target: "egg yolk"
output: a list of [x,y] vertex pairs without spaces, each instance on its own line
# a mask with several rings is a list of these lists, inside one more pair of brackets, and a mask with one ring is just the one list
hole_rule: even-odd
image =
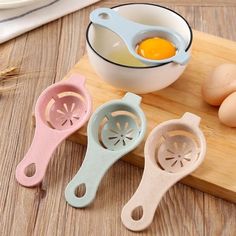
[[154,38],[149,38],[142,41],[137,47],[137,53],[141,56],[148,59],[155,60],[159,60],[166,59],[172,57],[176,54],[176,49],[174,45],[166,39],[156,37]]

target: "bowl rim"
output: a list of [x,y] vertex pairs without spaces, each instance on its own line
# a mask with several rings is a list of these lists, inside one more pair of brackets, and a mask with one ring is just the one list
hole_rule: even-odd
[[[120,64],[112,61],[104,57],[97,52],[92,46],[89,40],[89,35],[88,37],[90,26],[91,28],[92,22],[90,21],[87,27],[86,32],[86,39],[87,43],[89,46],[93,51],[96,54],[101,58],[109,63],[113,64],[117,66],[128,68],[137,69],[143,69],[154,68],[169,64],[170,63],[172,63],[172,61],[167,62],[162,64],[155,65],[142,67],[138,66],[132,66]],[[193,33],[190,25],[186,19],[181,15],[177,12],[167,7],[152,3],[148,3],[142,2],[140,3],[127,3],[118,5],[111,7],[111,9],[129,5],[149,5],[162,8],[170,11],[181,17],[186,23],[189,29],[190,33],[190,40],[188,45],[186,49],[185,48],[186,53],[190,47],[191,47],[193,39]]]

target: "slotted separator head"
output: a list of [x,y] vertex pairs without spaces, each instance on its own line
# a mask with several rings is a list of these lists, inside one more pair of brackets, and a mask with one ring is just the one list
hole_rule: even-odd
[[[48,164],[53,152],[60,143],[72,133],[83,126],[90,116],[92,108],[92,102],[89,94],[85,87],[85,79],[82,75],[75,74],[68,79],[60,82],[49,87],[44,91],[42,93],[38,99],[35,107],[36,127],[35,134],[31,146],[23,160],[18,164],[16,171],[16,177],[19,183],[28,187],[36,185],[41,182],[45,173]],[[29,176],[27,173],[27,167],[34,164],[35,170],[33,174]]]
[[130,145],[137,140],[140,134],[140,128],[136,122],[131,116],[125,115],[119,115],[115,116],[109,116],[108,120],[102,129],[101,136],[102,142],[106,148],[113,151],[120,150]]
[[164,141],[160,146],[158,150],[157,158],[160,165],[164,170],[172,173],[181,171],[191,166],[198,158],[199,152],[199,148],[197,143],[191,138],[187,136],[183,135],[175,135],[173,136],[165,135],[165,139]]
[[124,153],[129,151],[137,146],[143,138],[146,128],[146,123],[145,116],[139,105],[141,98],[136,95],[131,93],[127,93],[122,100],[115,100],[105,104],[98,108],[93,115],[90,120],[88,126],[88,137],[89,141],[100,148],[116,152],[120,152]]
[[203,135],[201,131],[198,126],[200,121],[200,118],[190,113],[185,113],[181,119],[177,120],[173,120],[165,122],[158,126],[152,134],[153,138],[152,145],[148,144],[148,139],[146,144],[148,147],[152,146],[152,150],[145,149],[148,156],[150,160],[162,170],[166,172],[173,173],[179,173],[181,174],[187,171],[188,172],[197,165],[200,160],[201,163],[205,149],[203,141],[205,140]]
[[79,124],[81,118],[86,114],[87,110],[87,108],[85,102],[81,98],[77,96],[68,95],[66,96],[60,97],[56,97],[56,100],[53,101],[55,101],[50,108],[49,112],[48,121],[53,128],[60,130],[62,130],[70,128]]
[[78,129],[84,122],[88,117],[91,112],[91,99],[84,87],[83,83],[76,77],[74,76],[69,79],[51,86],[42,93],[38,100],[36,104],[35,110],[36,122],[41,122],[46,125],[53,129],[61,131],[69,132],[70,129]]
[[[151,223],[157,207],[162,197],[171,186],[181,179],[195,170],[201,164],[204,159],[206,151],[206,142],[203,134],[199,127],[200,121],[200,117],[190,113],[185,113],[180,119],[172,120],[164,122],[153,129],[146,140],[144,153],[145,155],[145,166],[143,176],[139,186],[134,195],[124,207],[121,214],[123,224],[129,229],[135,231],[139,231],[148,227]],[[142,208],[142,215],[138,220],[133,218],[133,212],[138,208]]]
[[[65,192],[66,199],[69,204],[75,207],[84,207],[91,203],[95,197],[98,186],[102,178],[111,165],[123,156],[138,146],[144,137],[146,128],[146,121],[144,113],[140,107],[141,97],[131,93],[127,93],[122,99],[111,101],[103,105],[96,110],[89,121],[87,133],[88,133],[88,146],[84,161],[81,167],[77,173],[67,186]],[[86,188],[85,194],[81,197],[76,196],[76,189],[82,185]]]

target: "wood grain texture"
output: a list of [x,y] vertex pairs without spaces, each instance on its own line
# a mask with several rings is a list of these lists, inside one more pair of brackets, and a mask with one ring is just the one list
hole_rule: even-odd
[[[205,103],[202,98],[201,91],[201,85],[215,67],[223,63],[235,63],[236,43],[225,39],[194,30],[193,32],[194,38],[192,48],[192,56],[190,62],[182,76],[173,84],[167,88],[153,93],[142,95],[142,102],[141,106],[145,113],[147,120],[147,129],[146,136],[140,145],[133,151],[123,158],[126,161],[140,167],[144,167],[144,146],[147,136],[156,125],[168,120],[179,118],[186,112],[191,112],[198,115],[202,118],[200,126],[206,138],[207,144],[207,154],[203,164],[193,173],[181,181],[200,190],[236,203],[236,175],[235,171],[236,161],[235,157],[236,153],[235,145],[236,141],[235,134],[235,129],[227,127],[219,122],[218,115],[218,109]],[[81,73],[87,77],[86,83],[87,87],[93,96],[93,109],[95,110],[103,104],[113,99],[120,99],[126,93],[102,81],[90,65],[87,55],[85,55],[71,70],[68,74]],[[72,135],[71,140],[81,144],[87,144],[87,138],[86,127],[84,127]]]
[[[0,235],[77,235],[81,236],[92,235],[136,235],[123,228],[120,219],[120,212],[122,207],[131,196],[137,187],[142,175],[142,170],[123,162],[116,163],[109,171],[103,180],[94,203],[89,208],[82,210],[76,210],[66,204],[64,198],[64,189],[66,185],[81,165],[85,152],[85,147],[66,140],[56,152],[49,166],[46,177],[41,186],[31,189],[23,188],[16,183],[14,175],[16,165],[22,158],[30,145],[34,130],[32,125],[31,116],[35,102],[42,90],[55,81],[59,81],[82,56],[85,52],[85,42],[84,35],[88,19],[88,14],[96,6],[110,6],[131,1],[125,0],[118,0],[110,1],[106,0],[34,30],[0,46],[0,68],[13,65],[19,64],[22,72],[26,74],[23,78],[18,78],[16,91],[0,96],[0,184]],[[178,183],[166,194],[161,202],[152,225],[147,231],[137,234],[139,235],[236,235],[236,205],[211,196]],[[236,32],[233,24],[236,14],[235,0],[219,1],[190,1],[185,0],[167,1],[162,0],[158,2],[177,11],[186,17],[193,28],[231,39],[236,41]]]

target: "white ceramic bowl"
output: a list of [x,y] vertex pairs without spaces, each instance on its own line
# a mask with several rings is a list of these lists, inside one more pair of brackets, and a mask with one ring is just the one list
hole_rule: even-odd
[[[132,63],[133,59],[124,64],[115,58],[110,59],[111,52],[119,50],[125,51],[123,54],[131,56],[127,50],[122,40],[114,33],[108,30],[90,23],[88,26],[86,36],[87,46],[87,50],[90,62],[97,74],[108,83],[120,89],[140,94],[152,92],[165,88],[177,80],[183,72],[187,65],[179,65],[171,62],[156,66],[137,66]],[[180,15],[172,10],[162,6],[152,4],[140,3],[132,3],[113,7],[119,14],[131,20],[144,24],[165,26],[171,28],[181,34],[186,42],[186,51],[190,51],[192,40],[192,31],[187,21]]]

